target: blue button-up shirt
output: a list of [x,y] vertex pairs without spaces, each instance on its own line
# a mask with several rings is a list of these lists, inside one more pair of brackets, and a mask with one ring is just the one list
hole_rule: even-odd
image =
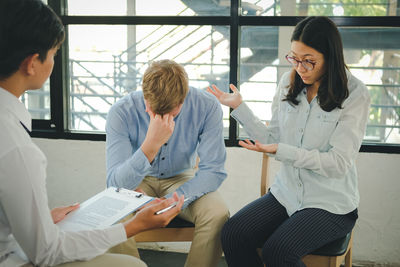
[[194,177],[176,190],[179,195],[183,194],[190,200],[185,202],[184,208],[197,198],[205,194],[216,190],[227,176],[224,166],[226,155],[223,133],[222,109],[216,98],[205,91],[190,88],[180,112],[175,118],[175,126],[174,131],[168,142],[161,147],[154,160],[150,163],[140,148],[146,135],[150,119],[145,110],[145,105],[142,91],[135,91],[124,97],[112,106],[108,114],[106,126],[106,146],[107,186],[121,187],[131,189],[137,188],[145,176],[152,176],[164,179],[175,176],[195,166],[197,155],[200,159],[198,170]]
[[359,193],[355,160],[362,142],[366,127],[370,103],[368,91],[364,84],[348,72],[348,79],[349,97],[343,102],[343,109],[336,108],[330,112],[326,112],[320,108],[316,97],[308,104],[305,88],[297,97],[300,103],[292,106],[288,101],[282,101],[287,93],[290,80],[289,72],[283,75],[274,98],[272,108],[272,119],[267,128],[250,110],[244,102],[232,112],[232,116],[242,125],[251,138],[265,144],[277,143],[278,147],[275,157],[282,165],[271,188],[271,192],[286,209],[289,215],[299,210],[307,208],[320,208],[336,214],[346,214],[355,209],[359,203]]

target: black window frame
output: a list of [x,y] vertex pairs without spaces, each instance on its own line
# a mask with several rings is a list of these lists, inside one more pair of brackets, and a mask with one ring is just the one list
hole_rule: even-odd
[[[240,27],[245,26],[295,26],[298,21],[306,17],[298,16],[276,16],[272,17],[264,16],[242,16],[239,14],[240,6],[240,0],[231,0],[230,16],[113,16],[69,16],[67,13],[67,0],[48,0],[48,3],[60,17],[66,29],[67,37],[68,35],[68,25],[182,25],[221,25],[230,27],[230,67],[229,82],[236,85],[238,81],[240,52],[239,48],[240,36]],[[50,78],[50,92],[51,120],[46,120],[32,119],[33,130],[30,136],[38,138],[105,141],[106,137],[104,133],[83,132],[69,131],[67,126],[68,108],[68,36],[55,59],[55,63],[53,72]],[[373,17],[369,16],[352,17],[350,16],[342,16],[338,17],[329,17],[335,22],[338,27],[400,27],[400,16]],[[393,153],[400,154],[400,144],[363,143],[359,152]],[[238,146],[237,131],[237,122],[230,116],[229,137],[225,141],[226,147],[234,147]],[[400,0],[398,0],[398,4],[400,7]]]

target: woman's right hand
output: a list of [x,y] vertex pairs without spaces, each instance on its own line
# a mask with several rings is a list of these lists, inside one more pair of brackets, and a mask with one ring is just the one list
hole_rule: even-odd
[[[156,228],[165,227],[173,218],[179,214],[183,205],[184,201],[184,195],[178,197],[176,191],[171,198],[165,199],[156,199],[152,201],[149,205],[137,212],[135,216],[129,220],[124,223],[125,230],[128,238],[129,238],[141,232],[152,229]],[[175,203],[176,204],[174,207],[160,214],[155,213]]]
[[236,87],[232,84],[230,84],[230,87],[233,92],[234,93],[226,93],[220,90],[219,89],[216,85],[212,85],[212,88],[208,87],[207,91],[212,94],[218,99],[220,103],[233,109],[236,109],[242,102],[242,97],[240,93]]

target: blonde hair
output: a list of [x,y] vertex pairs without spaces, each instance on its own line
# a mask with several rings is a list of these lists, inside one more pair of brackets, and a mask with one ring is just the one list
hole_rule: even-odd
[[188,80],[188,75],[182,66],[171,60],[161,60],[152,62],[144,74],[142,84],[144,98],[148,103],[152,111],[157,114],[163,115],[171,111],[178,106],[183,103],[189,89]]

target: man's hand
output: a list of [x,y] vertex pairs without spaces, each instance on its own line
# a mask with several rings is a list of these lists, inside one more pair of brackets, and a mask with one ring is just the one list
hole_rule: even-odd
[[70,206],[58,207],[51,210],[51,214],[53,221],[55,224],[59,222],[64,219],[66,215],[72,211],[77,209],[80,206],[79,203],[77,203]]
[[247,138],[245,141],[239,141],[239,145],[247,149],[255,151],[268,153],[275,154],[277,150],[278,146],[278,144],[267,144],[269,145],[262,144],[258,141],[256,140],[254,145],[251,141],[250,142]]
[[[128,221],[124,223],[125,231],[126,229],[127,237],[129,238],[143,231],[149,230],[151,229],[165,227],[174,217],[178,215],[182,207],[184,200],[184,196],[178,197],[177,193],[174,193],[173,197],[165,200],[155,199],[152,203],[152,205],[150,205],[136,213],[135,217]],[[157,215],[156,212],[161,210],[171,205],[176,202],[176,206],[165,212]]]
[[175,125],[174,118],[171,114],[163,114],[165,115],[154,114],[150,109],[146,109],[150,117],[150,121],[146,136],[141,148],[143,152],[146,156],[148,158],[149,162],[153,161],[161,146],[168,141],[172,134],[174,130]]
[[215,96],[222,105],[225,105],[231,107],[232,109],[236,109],[242,102],[242,97],[240,93],[236,87],[232,84],[230,84],[230,87],[233,92],[234,93],[226,93],[220,90],[216,85],[212,85],[212,88],[208,87],[207,91]]

